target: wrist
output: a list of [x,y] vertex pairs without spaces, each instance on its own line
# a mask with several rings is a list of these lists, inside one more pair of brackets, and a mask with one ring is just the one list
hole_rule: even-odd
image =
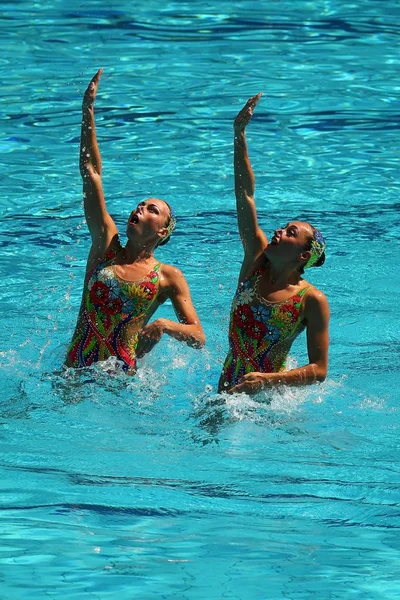
[[164,333],[169,334],[170,332],[168,326],[168,320],[167,320],[163,318],[160,318],[156,320],[157,326],[158,326],[164,335]]
[[284,383],[283,380],[282,373],[265,373],[263,377],[263,387],[268,388]]

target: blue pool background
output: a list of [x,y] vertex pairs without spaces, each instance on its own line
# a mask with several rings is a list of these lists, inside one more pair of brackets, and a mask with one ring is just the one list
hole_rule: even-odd
[[[393,599],[399,596],[399,318],[399,53],[400,7],[395,0],[243,2],[147,2],[135,7],[129,2],[72,2],[2,3],[0,186],[1,301],[0,356],[1,400],[0,599],[154,598],[307,599]],[[60,369],[77,315],[88,242],[81,204],[81,185],[77,167],[81,95],[96,69],[104,67],[97,107],[98,131],[104,162],[104,185],[109,208],[122,231],[133,204],[153,194],[173,204],[180,220],[172,240],[157,256],[183,269],[208,338],[206,350],[198,352],[165,338],[142,363],[136,380],[107,374],[100,367],[77,377]],[[235,222],[232,171],[232,119],[249,94],[265,92],[247,136],[257,180],[257,199],[262,227],[268,232],[297,216],[319,226],[328,239],[327,265],[310,273],[310,280],[328,295],[332,312],[330,373],[323,386],[274,393],[269,404],[239,396],[220,407],[214,391],[226,350],[229,307],[242,255]],[[303,337],[293,346],[292,364],[306,362]]]

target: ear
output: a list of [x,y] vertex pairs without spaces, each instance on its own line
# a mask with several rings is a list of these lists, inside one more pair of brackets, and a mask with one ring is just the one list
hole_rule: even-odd
[[167,236],[168,232],[168,228],[167,227],[163,227],[158,230],[157,235],[160,239],[160,241]]
[[305,265],[311,257],[311,252],[309,251],[304,251],[300,256],[300,258],[303,262]]

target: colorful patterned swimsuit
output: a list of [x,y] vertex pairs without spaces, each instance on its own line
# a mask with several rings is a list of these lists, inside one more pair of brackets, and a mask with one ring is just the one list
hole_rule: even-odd
[[116,275],[113,264],[117,251],[113,251],[107,254],[104,261],[94,268],[85,286],[82,304],[77,326],[67,354],[67,365],[75,367],[86,367],[98,361],[103,361],[113,356],[122,361],[124,370],[134,371],[136,366],[136,350],[138,343],[138,333],[143,326],[159,290],[160,263],[156,264],[146,276],[136,282],[126,281]]
[[304,330],[305,326],[300,316],[302,299],[311,286],[304,288],[288,299],[282,302],[269,302],[260,297],[258,293],[259,280],[266,268],[260,268],[252,276],[240,283],[234,297],[231,312],[229,332],[229,344],[230,348],[224,364],[219,386],[220,390],[228,389],[237,384],[244,375],[250,372],[258,372],[269,373],[283,371],[285,367],[286,358],[294,339]]

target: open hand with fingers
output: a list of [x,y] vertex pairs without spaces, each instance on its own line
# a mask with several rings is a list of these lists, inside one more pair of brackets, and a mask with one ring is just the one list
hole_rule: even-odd
[[95,75],[91,80],[84,94],[83,101],[83,107],[89,108],[94,104],[97,93],[99,83],[100,79],[103,69],[99,69]]
[[245,105],[240,111],[236,117],[234,123],[234,130],[238,133],[244,130],[250,121],[252,117],[254,109],[262,95],[261,92],[256,95],[252,97],[250,97]]

